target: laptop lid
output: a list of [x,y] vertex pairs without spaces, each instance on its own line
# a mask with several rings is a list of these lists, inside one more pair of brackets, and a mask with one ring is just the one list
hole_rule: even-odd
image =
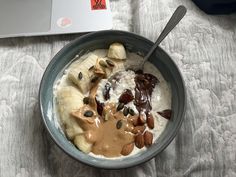
[[112,28],[112,18],[110,9],[109,0],[43,0],[0,0],[0,20],[1,24],[0,31],[0,38],[8,37],[23,36],[28,36],[47,35],[69,33],[87,32],[92,31],[103,30]]

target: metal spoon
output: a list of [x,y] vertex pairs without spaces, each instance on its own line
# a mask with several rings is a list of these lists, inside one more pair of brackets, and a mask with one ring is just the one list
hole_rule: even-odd
[[169,33],[180,21],[184,16],[186,14],[187,10],[184,6],[183,7],[182,5],[178,7],[173,14],[163,30],[159,36],[155,43],[144,58],[144,59],[140,66],[141,68],[142,70],[145,63],[153,53],[158,46],[162,41]]

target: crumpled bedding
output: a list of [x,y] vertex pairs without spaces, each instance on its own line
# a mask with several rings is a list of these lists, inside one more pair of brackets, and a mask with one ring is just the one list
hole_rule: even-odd
[[51,58],[67,43],[80,35],[68,35],[44,37],[39,37],[0,39],[0,91],[0,137],[1,141],[0,152],[0,176],[13,177],[42,177],[80,177],[85,176],[118,177],[122,176],[129,177],[159,176],[164,177],[179,177],[183,176],[190,177],[236,177],[236,55],[236,14],[225,16],[213,16],[207,15],[201,11],[189,0],[111,0],[111,6],[113,14],[113,28],[137,33],[153,41],[155,40],[178,5],[182,4],[186,6],[188,11],[185,17],[160,45],[173,58],[184,77],[187,91],[187,110],[184,122],[178,134],[174,140],[163,152],[153,159],[141,165],[128,169],[110,171],[93,168],[77,162],[59,149],[48,136],[40,118],[37,95],[41,77]]

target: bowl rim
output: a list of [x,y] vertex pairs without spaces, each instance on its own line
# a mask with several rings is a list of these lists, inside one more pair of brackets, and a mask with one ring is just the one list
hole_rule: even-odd
[[173,140],[176,136],[180,128],[185,117],[186,110],[187,98],[185,82],[181,73],[178,67],[174,61],[169,55],[168,53],[163,50],[160,46],[158,46],[159,50],[167,55],[176,69],[180,77],[181,81],[181,85],[183,89],[183,97],[181,98],[183,101],[183,111],[179,113],[181,118],[173,132],[172,135],[160,149],[159,151],[156,151],[145,158],[127,165],[128,164],[117,166],[107,166],[102,164],[96,163],[92,163],[83,159],[78,158],[72,153],[66,150],[60,142],[60,141],[55,138],[53,133],[50,129],[46,121],[46,119],[43,112],[42,93],[43,95],[42,89],[45,83],[46,76],[50,67],[55,63],[58,57],[59,57],[71,47],[81,40],[94,35],[104,35],[112,33],[118,34],[131,35],[131,37],[134,37],[138,39],[146,42],[152,45],[154,44],[152,41],[144,37],[134,33],[126,31],[118,30],[100,30],[102,31],[98,31],[85,34],[76,38],[61,48],[51,60],[45,69],[42,77],[40,83],[38,95],[39,103],[40,116],[43,121],[44,126],[46,127],[47,131],[52,139],[58,147],[68,155],[74,159],[82,163],[92,167],[106,169],[114,170],[134,167],[134,166],[145,163],[153,158],[163,151]]

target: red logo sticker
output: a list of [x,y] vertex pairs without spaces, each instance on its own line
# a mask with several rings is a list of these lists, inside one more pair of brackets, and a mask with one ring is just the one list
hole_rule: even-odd
[[106,9],[106,0],[91,0],[91,6],[92,10],[97,10]]

